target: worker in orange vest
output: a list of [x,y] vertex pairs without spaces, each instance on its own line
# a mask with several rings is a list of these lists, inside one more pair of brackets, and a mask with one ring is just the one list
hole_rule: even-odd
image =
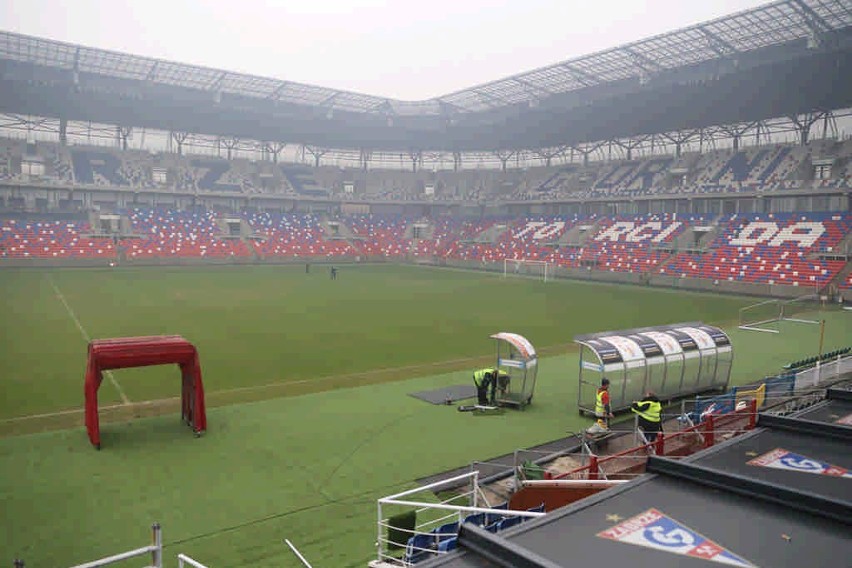
[[601,385],[596,392],[595,415],[597,419],[597,423],[599,427],[605,430],[609,430],[610,425],[609,420],[614,417],[610,404],[610,396],[608,391],[610,382],[605,376],[601,380]]

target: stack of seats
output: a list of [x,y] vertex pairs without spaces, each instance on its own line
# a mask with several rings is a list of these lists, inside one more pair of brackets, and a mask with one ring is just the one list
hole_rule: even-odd
[[115,247],[111,238],[90,238],[83,235],[92,231],[88,223],[79,221],[33,221],[12,219],[0,222],[0,258],[22,258],[45,259],[68,258],[97,258],[112,259],[116,257]]
[[298,258],[355,256],[358,254],[346,240],[326,240],[320,222],[315,216],[308,214],[274,214],[262,212],[244,215],[255,234],[263,239],[252,243],[256,251],[264,257]]
[[[736,216],[723,220],[724,228],[711,245],[710,252],[703,255],[680,253],[663,270],[669,274],[684,277],[772,284],[780,284],[800,286],[824,286],[844,267],[845,261],[824,260],[811,257],[816,253],[832,251],[852,228],[852,216],[844,213],[787,214],[759,214]],[[825,230],[812,244],[786,240],[773,242],[775,236],[786,228],[790,230],[797,223],[808,223]],[[747,227],[759,222],[774,223],[779,232],[770,231],[759,243],[743,245],[739,239],[749,238],[756,239],[762,233],[747,234]]]
[[182,212],[160,209],[135,209],[128,212],[133,232],[143,236],[138,239],[122,239],[128,259],[161,258],[177,257],[182,258],[213,258],[252,257],[251,253],[246,244],[240,239],[221,239],[222,233],[217,226],[217,214],[213,212]]
[[355,244],[361,253],[369,257],[404,257],[408,252],[411,244],[405,237],[405,233],[410,220],[397,216],[367,215],[351,217],[346,220],[347,224],[359,239]]

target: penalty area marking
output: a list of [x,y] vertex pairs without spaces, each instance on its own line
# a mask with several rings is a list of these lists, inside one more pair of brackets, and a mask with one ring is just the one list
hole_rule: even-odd
[[[51,276],[47,277],[57,297],[65,308],[68,314],[75,324],[87,344],[90,343],[91,339],[67,301],[63,294]],[[120,385],[115,378],[112,371],[105,371],[105,373],[117,391],[121,399],[123,404],[129,404],[130,400]]]

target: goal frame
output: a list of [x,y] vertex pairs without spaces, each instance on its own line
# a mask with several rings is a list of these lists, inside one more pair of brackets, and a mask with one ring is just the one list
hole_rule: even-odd
[[[503,263],[503,278],[513,275],[519,275],[515,267],[525,266],[539,266],[543,268],[538,278],[545,282],[553,278],[553,273],[554,263],[550,261],[531,259],[516,259],[504,258]],[[535,276],[526,274],[523,276]]]
[[784,321],[791,321],[796,323],[819,324],[821,321],[795,317],[796,313],[793,307],[802,302],[814,302],[815,306],[821,307],[821,300],[819,294],[809,294],[787,300],[782,302],[781,307],[781,319]]
[[[805,301],[814,301],[818,306],[820,302],[819,295],[813,294],[809,294],[794,298],[786,299],[771,299],[749,305],[739,309],[738,327],[743,330],[764,332],[771,333],[780,333],[781,330],[764,327],[768,323],[788,321],[796,323],[813,324],[820,324],[818,320],[805,319],[797,317],[793,308],[796,304]],[[754,310],[766,305],[775,305],[775,315],[756,321],[746,321],[744,314],[750,310]]]

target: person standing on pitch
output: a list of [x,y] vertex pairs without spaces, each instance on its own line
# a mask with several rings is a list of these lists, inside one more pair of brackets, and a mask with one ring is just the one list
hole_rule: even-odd
[[654,442],[658,434],[662,432],[662,425],[661,416],[662,406],[659,400],[652,391],[648,391],[645,396],[641,401],[635,402],[631,405],[631,411],[638,415],[638,425],[648,442]]
[[336,280],[337,278],[337,268],[333,266],[332,266],[330,270],[330,277],[332,280]]
[[611,409],[610,400],[610,396],[608,391],[610,382],[605,376],[601,380],[601,386],[597,389],[596,394],[595,414],[597,419],[597,423],[599,427],[605,430],[609,430],[610,426],[610,419],[614,417]]

